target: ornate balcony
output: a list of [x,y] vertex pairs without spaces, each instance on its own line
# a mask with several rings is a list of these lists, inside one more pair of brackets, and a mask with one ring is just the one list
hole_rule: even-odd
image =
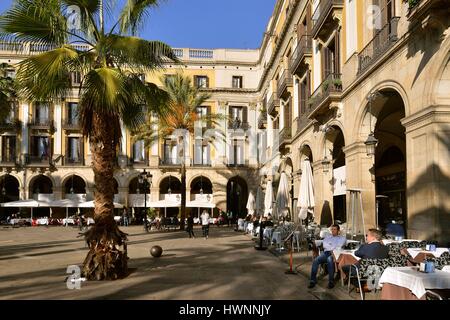
[[305,58],[313,56],[312,55],[312,37],[309,35],[303,35],[299,40],[297,46],[292,55],[290,59],[290,72],[293,74],[297,74],[297,73]]
[[81,126],[78,120],[72,119],[68,119],[63,122],[62,127],[65,130],[81,130]]
[[292,75],[291,74],[289,70],[285,69],[284,68],[283,72],[278,81],[277,92],[278,99],[279,98],[285,98],[289,95],[288,88],[292,87],[293,83]]
[[291,128],[290,123],[288,127],[284,127],[279,133],[279,149],[283,149],[284,148],[289,144],[291,143],[292,135]]
[[311,34],[313,38],[319,37],[323,34],[328,34],[332,30],[334,30],[336,24],[335,20],[342,12],[344,5],[344,0],[320,0],[319,4],[313,14],[312,19],[313,25]]
[[273,93],[267,105],[268,105],[268,114],[272,115],[276,113],[276,107],[279,107],[280,105],[280,101],[277,97],[277,93],[275,92],[273,92]]
[[0,157],[0,162],[2,167],[13,167],[19,164],[18,160],[15,155],[11,154],[5,154]]
[[443,22],[447,22],[448,26],[448,16],[450,12],[450,0],[409,0],[409,10],[407,16],[408,21],[416,21],[421,23],[423,27],[431,26],[432,28],[437,27],[438,29]]
[[266,124],[267,124],[267,112],[266,110],[262,110],[259,115],[258,120],[258,129],[264,129]]
[[326,78],[315,91],[311,97],[308,101],[310,112],[309,118],[313,118],[318,115],[322,113],[326,113],[328,109],[323,107],[328,106],[333,102],[340,101],[342,91],[342,87],[341,74],[329,74]]
[[28,125],[30,129],[43,130],[50,130],[54,129],[54,124],[53,120],[49,119],[39,119],[35,118],[37,119],[32,119],[28,124]]
[[358,74],[361,74],[377,61],[380,57],[390,49],[398,39],[397,34],[397,27],[400,17],[395,17],[381,29],[377,33],[374,37],[358,55]]

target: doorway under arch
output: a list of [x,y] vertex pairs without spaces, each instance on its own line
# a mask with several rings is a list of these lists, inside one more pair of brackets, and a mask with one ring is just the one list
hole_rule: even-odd
[[242,177],[237,176],[230,179],[227,184],[227,212],[232,212],[234,217],[240,218],[244,218],[247,214],[246,203],[248,199],[248,188],[247,183]]

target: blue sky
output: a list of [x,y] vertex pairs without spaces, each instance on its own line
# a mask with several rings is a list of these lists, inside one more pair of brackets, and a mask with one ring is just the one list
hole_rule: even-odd
[[[254,49],[260,46],[264,32],[274,7],[276,0],[164,0],[158,9],[152,11],[141,34],[143,38],[163,41],[174,47],[211,48],[231,48]],[[0,12],[4,12],[14,0],[0,0]]]

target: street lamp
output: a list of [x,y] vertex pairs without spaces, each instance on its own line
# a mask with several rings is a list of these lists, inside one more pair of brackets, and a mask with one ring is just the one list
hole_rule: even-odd
[[372,128],[372,102],[379,96],[379,92],[373,92],[369,93],[366,99],[369,101],[369,126],[370,132],[367,139],[364,143],[366,146],[366,151],[367,155],[371,157],[375,155],[375,151],[378,141],[375,137]]
[[139,174],[138,179],[139,184],[144,188],[144,213],[145,211],[144,218],[144,228],[147,233],[148,231],[147,208],[147,191],[151,185],[152,181],[152,174],[144,169],[144,171],[143,172]]
[[323,160],[322,159],[323,172],[326,173],[329,171],[329,166],[331,162],[330,161],[326,155],[325,156]]

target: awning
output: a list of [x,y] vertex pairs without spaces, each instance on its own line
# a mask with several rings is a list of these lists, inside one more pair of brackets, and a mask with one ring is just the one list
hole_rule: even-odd
[[148,208],[155,208],[174,207],[181,207],[181,202],[174,201],[170,201],[166,199],[167,200],[162,200],[154,202],[148,202],[147,205]]
[[[80,203],[79,207],[82,208],[94,208],[95,206],[93,199],[92,201],[89,201]],[[123,205],[119,203],[114,202],[114,208],[123,208]]]
[[3,203],[0,203],[1,207],[24,207],[28,208],[43,207],[50,207],[50,205],[48,205],[52,202],[33,200],[35,199],[29,199],[25,200],[21,200]]
[[193,200],[195,201],[191,201],[187,202],[186,207],[193,208],[215,208],[215,204],[210,202],[202,201],[201,201]]

